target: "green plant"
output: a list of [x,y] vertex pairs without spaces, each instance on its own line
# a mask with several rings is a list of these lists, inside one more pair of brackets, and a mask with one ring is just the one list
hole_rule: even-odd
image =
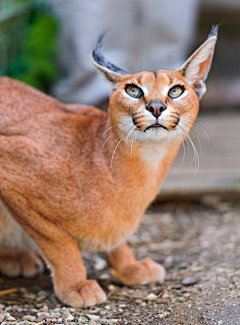
[[54,16],[41,10],[35,9],[30,16],[29,22],[27,26],[26,37],[21,43],[19,55],[11,62],[8,67],[3,73],[33,86],[44,91],[47,91],[50,85],[58,76],[58,70],[54,58],[57,49],[56,40],[58,29],[58,24]]

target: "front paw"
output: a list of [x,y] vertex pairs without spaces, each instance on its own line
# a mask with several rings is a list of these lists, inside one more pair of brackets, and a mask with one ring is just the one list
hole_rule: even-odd
[[73,307],[89,307],[98,304],[102,303],[107,300],[106,295],[104,292],[95,280],[85,280],[74,285],[66,288],[55,288],[56,293],[58,297],[62,302],[67,304]]
[[165,278],[166,272],[163,266],[155,262],[149,258],[146,258],[132,265],[130,265],[122,269],[117,270],[113,269],[110,271],[112,276],[118,279],[123,282],[123,283],[128,285],[141,284],[145,284],[157,281],[159,282],[163,282]]

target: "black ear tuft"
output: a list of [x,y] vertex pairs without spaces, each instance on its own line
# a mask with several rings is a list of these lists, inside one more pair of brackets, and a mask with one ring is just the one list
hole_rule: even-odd
[[217,37],[218,33],[219,24],[217,25],[213,25],[211,31],[208,36],[208,40],[210,37]]
[[102,47],[102,40],[106,33],[105,31],[104,33],[100,34],[98,38],[94,49],[92,55],[97,64],[111,71],[115,72],[119,74],[127,74],[127,73],[113,64],[107,61],[103,56],[101,51]]

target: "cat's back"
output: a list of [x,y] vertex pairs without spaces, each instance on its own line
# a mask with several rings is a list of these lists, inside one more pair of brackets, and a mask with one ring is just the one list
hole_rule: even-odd
[[86,121],[86,118],[101,120],[105,119],[107,114],[94,107],[83,105],[69,105],[62,103],[48,95],[30,86],[9,77],[0,77],[0,134],[4,135],[25,134],[27,129],[31,126],[34,128],[34,126],[42,121],[50,120],[54,116],[58,119],[62,119],[62,124],[68,120],[76,119],[80,123]]
[[17,117],[13,114],[17,114],[23,116],[31,113],[36,114],[44,112],[49,112],[59,110],[61,110],[62,106],[58,101],[54,99],[40,91],[26,84],[16,80],[9,77],[0,77],[0,115],[6,115],[11,116],[13,119]]
[[0,170],[4,165],[7,169],[11,163],[18,166],[20,162],[28,159],[28,165],[36,166],[36,169],[41,163],[55,160],[61,164],[68,159],[70,160],[77,155],[88,152],[93,145],[94,139],[98,139],[99,128],[103,125],[107,118],[107,114],[94,107],[83,105],[69,105],[62,103],[55,99],[32,87],[11,78],[5,77],[0,77]]

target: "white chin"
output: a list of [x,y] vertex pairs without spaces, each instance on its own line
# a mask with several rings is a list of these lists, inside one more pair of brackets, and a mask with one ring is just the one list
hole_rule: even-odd
[[146,132],[140,131],[138,130],[136,135],[136,141],[146,142],[149,141],[159,142],[163,140],[168,140],[166,139],[172,138],[172,131],[168,131],[162,128],[158,127],[159,128],[152,128],[145,131]]

